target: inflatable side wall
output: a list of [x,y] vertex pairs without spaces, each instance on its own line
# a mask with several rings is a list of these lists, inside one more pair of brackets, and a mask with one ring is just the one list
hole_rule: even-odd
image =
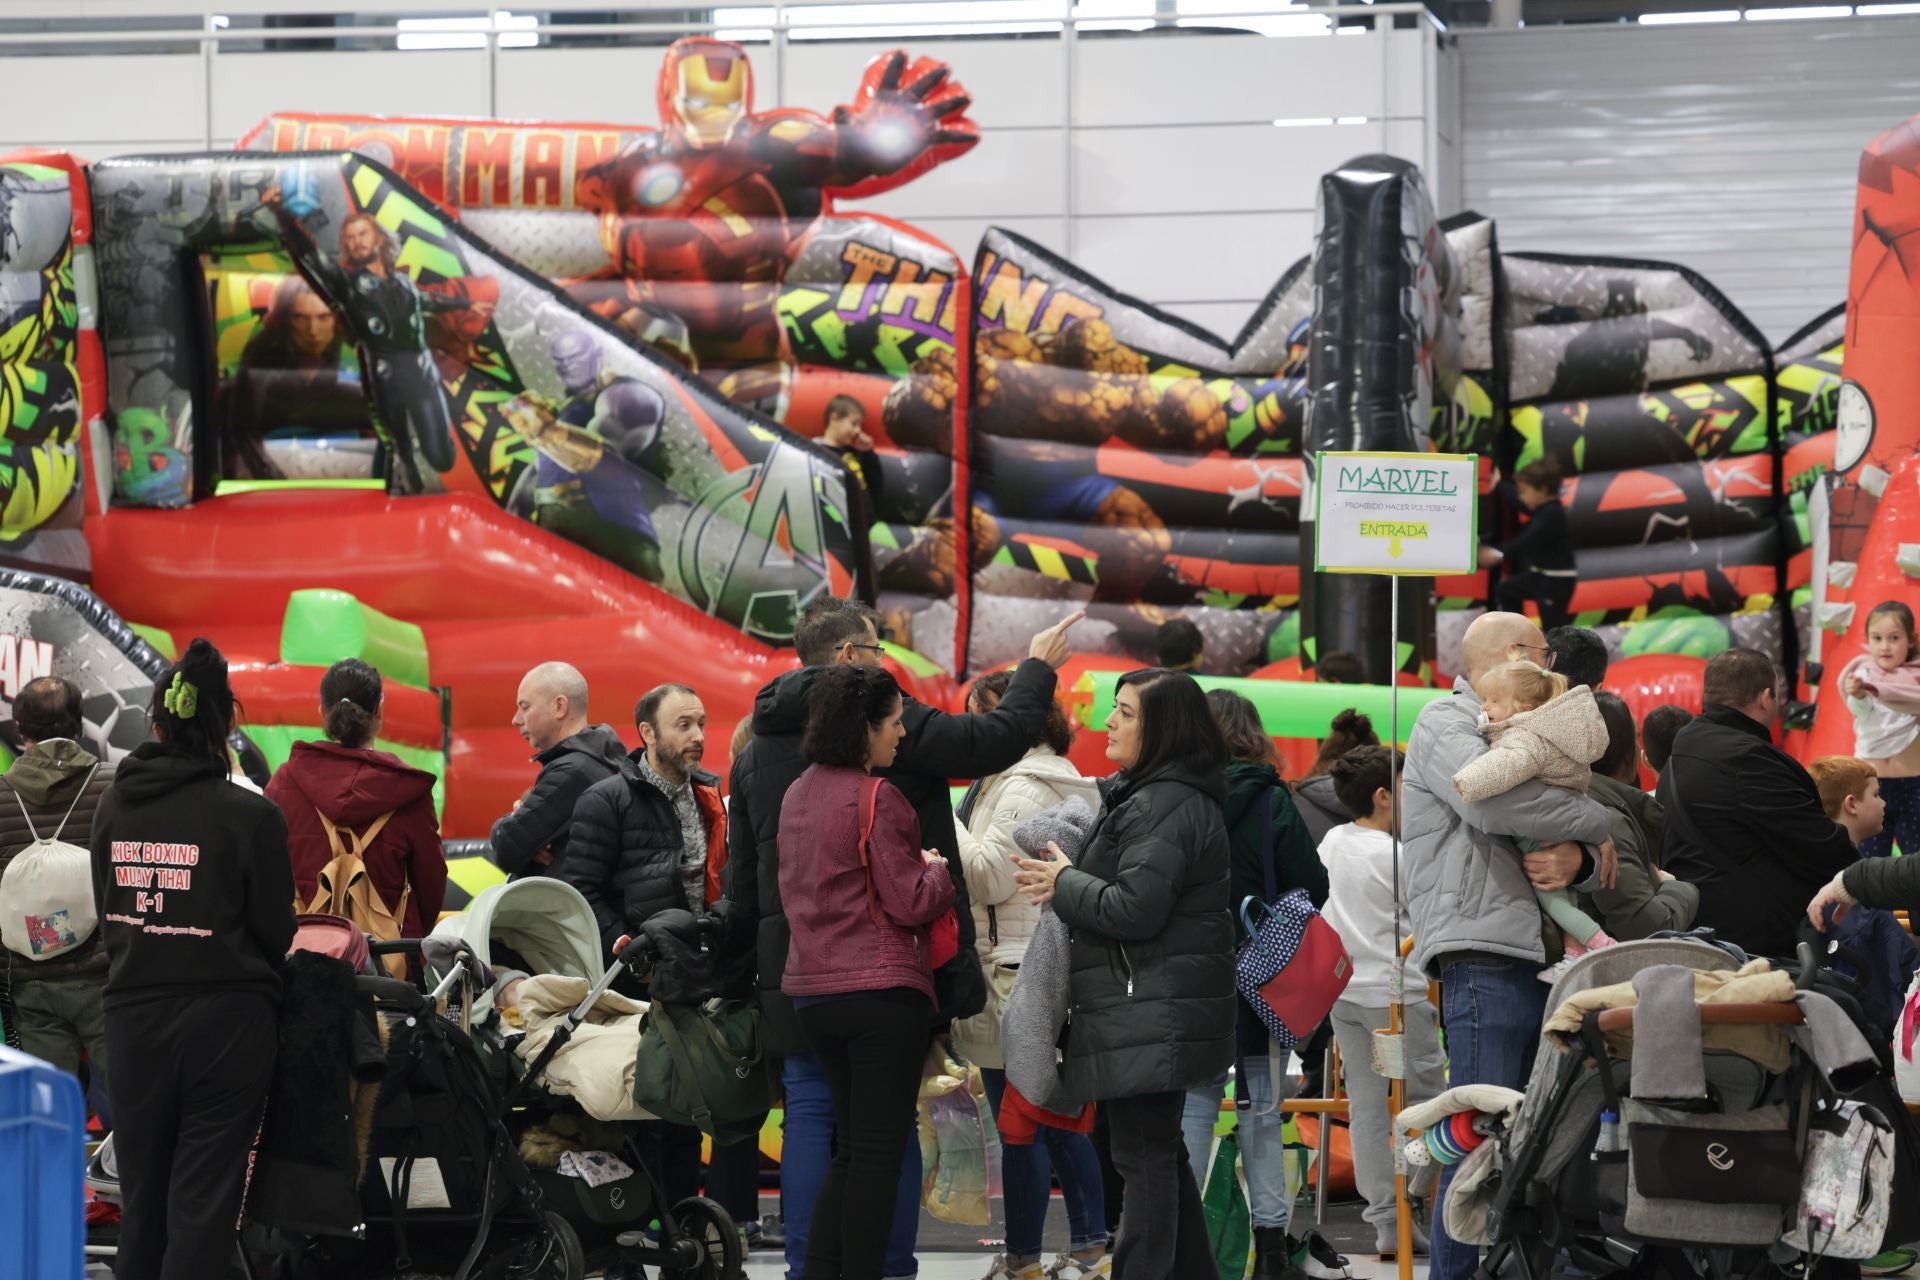
[[1600,631],[1616,659],[1647,653],[1708,655],[1735,643],[1782,655],[1787,649],[1779,604],[1783,567],[1776,495],[1779,448],[1772,414],[1769,347],[1750,322],[1703,279],[1669,263],[1508,253],[1503,261],[1507,298],[1509,418],[1494,451],[1505,476],[1542,458],[1558,465],[1581,577],[1572,605],[1577,621]]
[[116,448],[115,501],[169,507],[210,496],[238,469],[233,456],[263,424],[233,417],[231,404],[249,388],[217,381],[207,259],[283,253],[358,347],[366,391],[389,458],[389,484],[400,493],[471,492],[516,511],[745,633],[776,644],[790,639],[797,614],[816,594],[850,594],[864,569],[865,523],[838,459],[720,396],[494,252],[384,166],[356,153],[285,155],[230,153],[112,160],[93,168],[96,222],[102,241],[101,304],[110,368],[108,397]]
[[81,427],[100,414],[104,379],[90,283],[92,223],[85,169],[63,153],[24,151],[0,158],[0,560],[84,577],[89,562],[81,527],[86,504]]
[[1286,273],[1232,345],[1107,286],[1030,241],[996,227],[985,237],[975,265],[972,419],[973,502],[979,531],[970,663],[978,671],[1022,657],[1030,634],[1077,607],[1091,610],[1082,643],[1141,662],[1152,662],[1154,630],[1174,615],[1190,618],[1203,632],[1207,670],[1237,675],[1280,656],[1299,591],[1297,552],[1302,422],[1299,374],[1309,297],[1304,263]]
[[1913,603],[1920,592],[1920,467],[1915,460],[1920,451],[1920,271],[1913,256],[1920,247],[1920,117],[1912,118],[1873,141],[1863,152],[1859,172],[1844,347],[1844,380],[1839,391],[1830,478],[1814,496],[1813,606],[1820,633],[1805,675],[1817,709],[1809,754],[1850,753],[1853,745],[1852,717],[1836,686],[1847,665],[1861,653],[1871,608],[1885,600]]

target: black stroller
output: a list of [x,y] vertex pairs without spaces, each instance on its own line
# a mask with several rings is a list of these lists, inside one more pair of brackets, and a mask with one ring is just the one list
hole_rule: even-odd
[[[533,950],[503,922],[516,908],[488,898],[522,886],[504,885],[483,893],[469,914],[484,935],[478,948],[468,935],[427,941],[420,985],[361,973],[353,982],[385,1027],[386,1071],[365,1142],[366,1169],[357,1194],[358,1221],[313,1222],[317,1191],[288,1195],[286,1187],[251,1202],[247,1246],[271,1259],[272,1274],[287,1277],[405,1276],[417,1271],[459,1279],[581,1280],[590,1264],[651,1268],[663,1280],[738,1280],[744,1269],[744,1246],[732,1220],[716,1202],[698,1196],[669,1207],[626,1127],[617,1129],[625,1172],[590,1196],[574,1192],[580,1180],[529,1167],[520,1146],[527,1129],[578,1109],[541,1088],[541,1075],[601,997],[624,973],[650,969],[659,951],[652,935],[627,942],[604,973],[583,946],[581,964],[555,967],[592,982],[586,995],[530,1063],[516,1056],[513,1035],[491,1004],[487,959],[507,937],[523,957]],[[373,954],[423,955],[421,941],[373,944]],[[551,902],[519,904],[544,929],[554,921]],[[555,882],[527,881],[551,895],[567,888]],[[698,940],[708,933],[688,915],[685,924]],[[592,953],[599,944],[588,914]]]

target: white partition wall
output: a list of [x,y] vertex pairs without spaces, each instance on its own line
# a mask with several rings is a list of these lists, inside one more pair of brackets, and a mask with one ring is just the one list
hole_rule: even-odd
[[[0,148],[53,145],[93,158],[142,151],[225,148],[273,110],[427,114],[655,125],[654,85],[664,46],[674,35],[714,29],[749,41],[759,105],[828,109],[850,99],[869,60],[894,46],[947,61],[970,92],[984,139],[972,154],[864,205],[938,235],[969,261],[986,227],[999,224],[1043,243],[1127,290],[1231,337],[1288,264],[1311,250],[1317,178],[1352,156],[1383,150],[1423,165],[1445,213],[1454,208],[1444,38],[1418,4],[1383,5],[1339,15],[1240,0],[1079,0],[1068,23],[1068,0],[992,0],[984,4],[787,5],[701,10],[706,27],[674,29],[689,11],[607,3],[581,13],[576,0],[515,12],[513,30],[490,25],[482,9],[442,0],[362,0],[325,32],[263,29],[254,15],[284,13],[290,5],[244,0],[199,13],[166,4],[100,0],[62,6],[0,0],[0,20],[39,13],[37,43],[0,25]],[[467,15],[466,48],[424,48],[400,26],[433,11]],[[869,17],[903,24],[874,39],[846,25]],[[124,18],[145,29],[118,39],[101,24]],[[333,23],[337,16],[303,3],[301,23]],[[61,41],[64,20],[100,49]],[[1006,30],[1010,3],[1031,19]],[[186,31],[158,32],[163,13]]]

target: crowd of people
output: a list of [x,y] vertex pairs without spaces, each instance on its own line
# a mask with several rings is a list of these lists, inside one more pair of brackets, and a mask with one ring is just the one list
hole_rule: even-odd
[[[785,1087],[780,1220],[790,1277],[911,1277],[923,1171],[913,1129],[923,1065],[937,1034],[982,1071],[993,1112],[1031,1111],[1006,1074],[1028,1031],[1001,1020],[1032,942],[1055,921],[1065,926],[1064,1035],[1040,1048],[1090,1114],[1004,1148],[1006,1243],[987,1280],[1212,1275],[1202,1181],[1231,1080],[1260,1277],[1324,1276],[1343,1262],[1318,1237],[1292,1231],[1280,1103],[1332,1083],[1296,1074],[1234,983],[1244,903],[1302,890],[1346,943],[1353,976],[1302,1061],[1336,1040],[1350,1107],[1354,1173],[1383,1260],[1396,1250],[1387,1081],[1375,1074],[1369,1042],[1403,989],[1407,1098],[1416,1102],[1450,1084],[1525,1086],[1557,967],[1587,948],[1697,929],[1756,956],[1790,956],[1801,928],[1858,929],[1870,911],[1920,902],[1920,858],[1874,858],[1889,831],[1909,850],[1920,749],[1913,614],[1891,602],[1869,616],[1869,651],[1840,683],[1859,724],[1860,754],[1801,765],[1773,743],[1782,676],[1764,653],[1730,648],[1706,662],[1702,713],[1659,706],[1640,723],[1605,685],[1607,649],[1594,633],[1492,611],[1466,630],[1453,693],[1421,710],[1402,756],[1355,710],[1337,715],[1307,776],[1290,782],[1251,702],[1164,666],[1125,675],[1106,727],[1107,776],[1085,777],[1069,758],[1076,730],[1054,688],[1078,614],[1033,637],[1028,660],[976,682],[963,713],[946,713],[905,694],[886,669],[874,612],[829,598],[809,607],[795,635],[800,666],[766,685],[733,743],[728,779],[705,771],[707,714],[697,688],[663,684],[635,707],[635,748],[590,715],[587,681],[563,662],[536,665],[519,685],[514,718],[539,772],[492,830],[493,856],[512,877],[554,876],[580,890],[608,948],[665,910],[726,911],[751,922],[750,941],[722,967],[739,994],[754,996]],[[238,721],[224,658],[197,640],[155,687],[152,739],[113,766],[83,745],[80,691],[60,678],[28,682],[12,705],[22,750],[0,786],[0,861],[47,837],[91,848],[100,929],[53,962],[8,968],[12,1028],[27,1051],[93,1080],[96,1106],[114,1126],[124,1189],[121,1277],[216,1275],[231,1247],[250,1148],[272,1072],[280,968],[300,911],[341,902],[340,870],[354,866],[385,936],[422,937],[440,916],[447,875],[427,774],[380,750],[381,673],[356,659],[329,668],[318,691],[325,739],[297,744],[261,796],[232,783],[228,739]],[[702,1186],[699,1130],[653,1120],[640,1145],[672,1202]],[[705,1191],[761,1233],[754,1144],[716,1147]],[[1467,1280],[1479,1258],[1431,1215],[1432,1275]],[[1057,1180],[1070,1224],[1047,1261],[1046,1208]],[[1175,630],[1169,656],[1200,662],[1193,639]],[[1438,1009],[1420,995],[1421,977],[1439,982]],[[956,813],[950,780],[972,779]]]

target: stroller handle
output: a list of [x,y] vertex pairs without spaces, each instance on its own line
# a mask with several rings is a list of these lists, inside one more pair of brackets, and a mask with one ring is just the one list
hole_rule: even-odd
[[[1701,1025],[1799,1025],[1805,1022],[1803,1011],[1797,1003],[1790,1002],[1703,1003],[1698,1006]],[[1597,1016],[1598,1027],[1603,1032],[1631,1028],[1634,1022],[1635,1007],[1601,1010]]]

